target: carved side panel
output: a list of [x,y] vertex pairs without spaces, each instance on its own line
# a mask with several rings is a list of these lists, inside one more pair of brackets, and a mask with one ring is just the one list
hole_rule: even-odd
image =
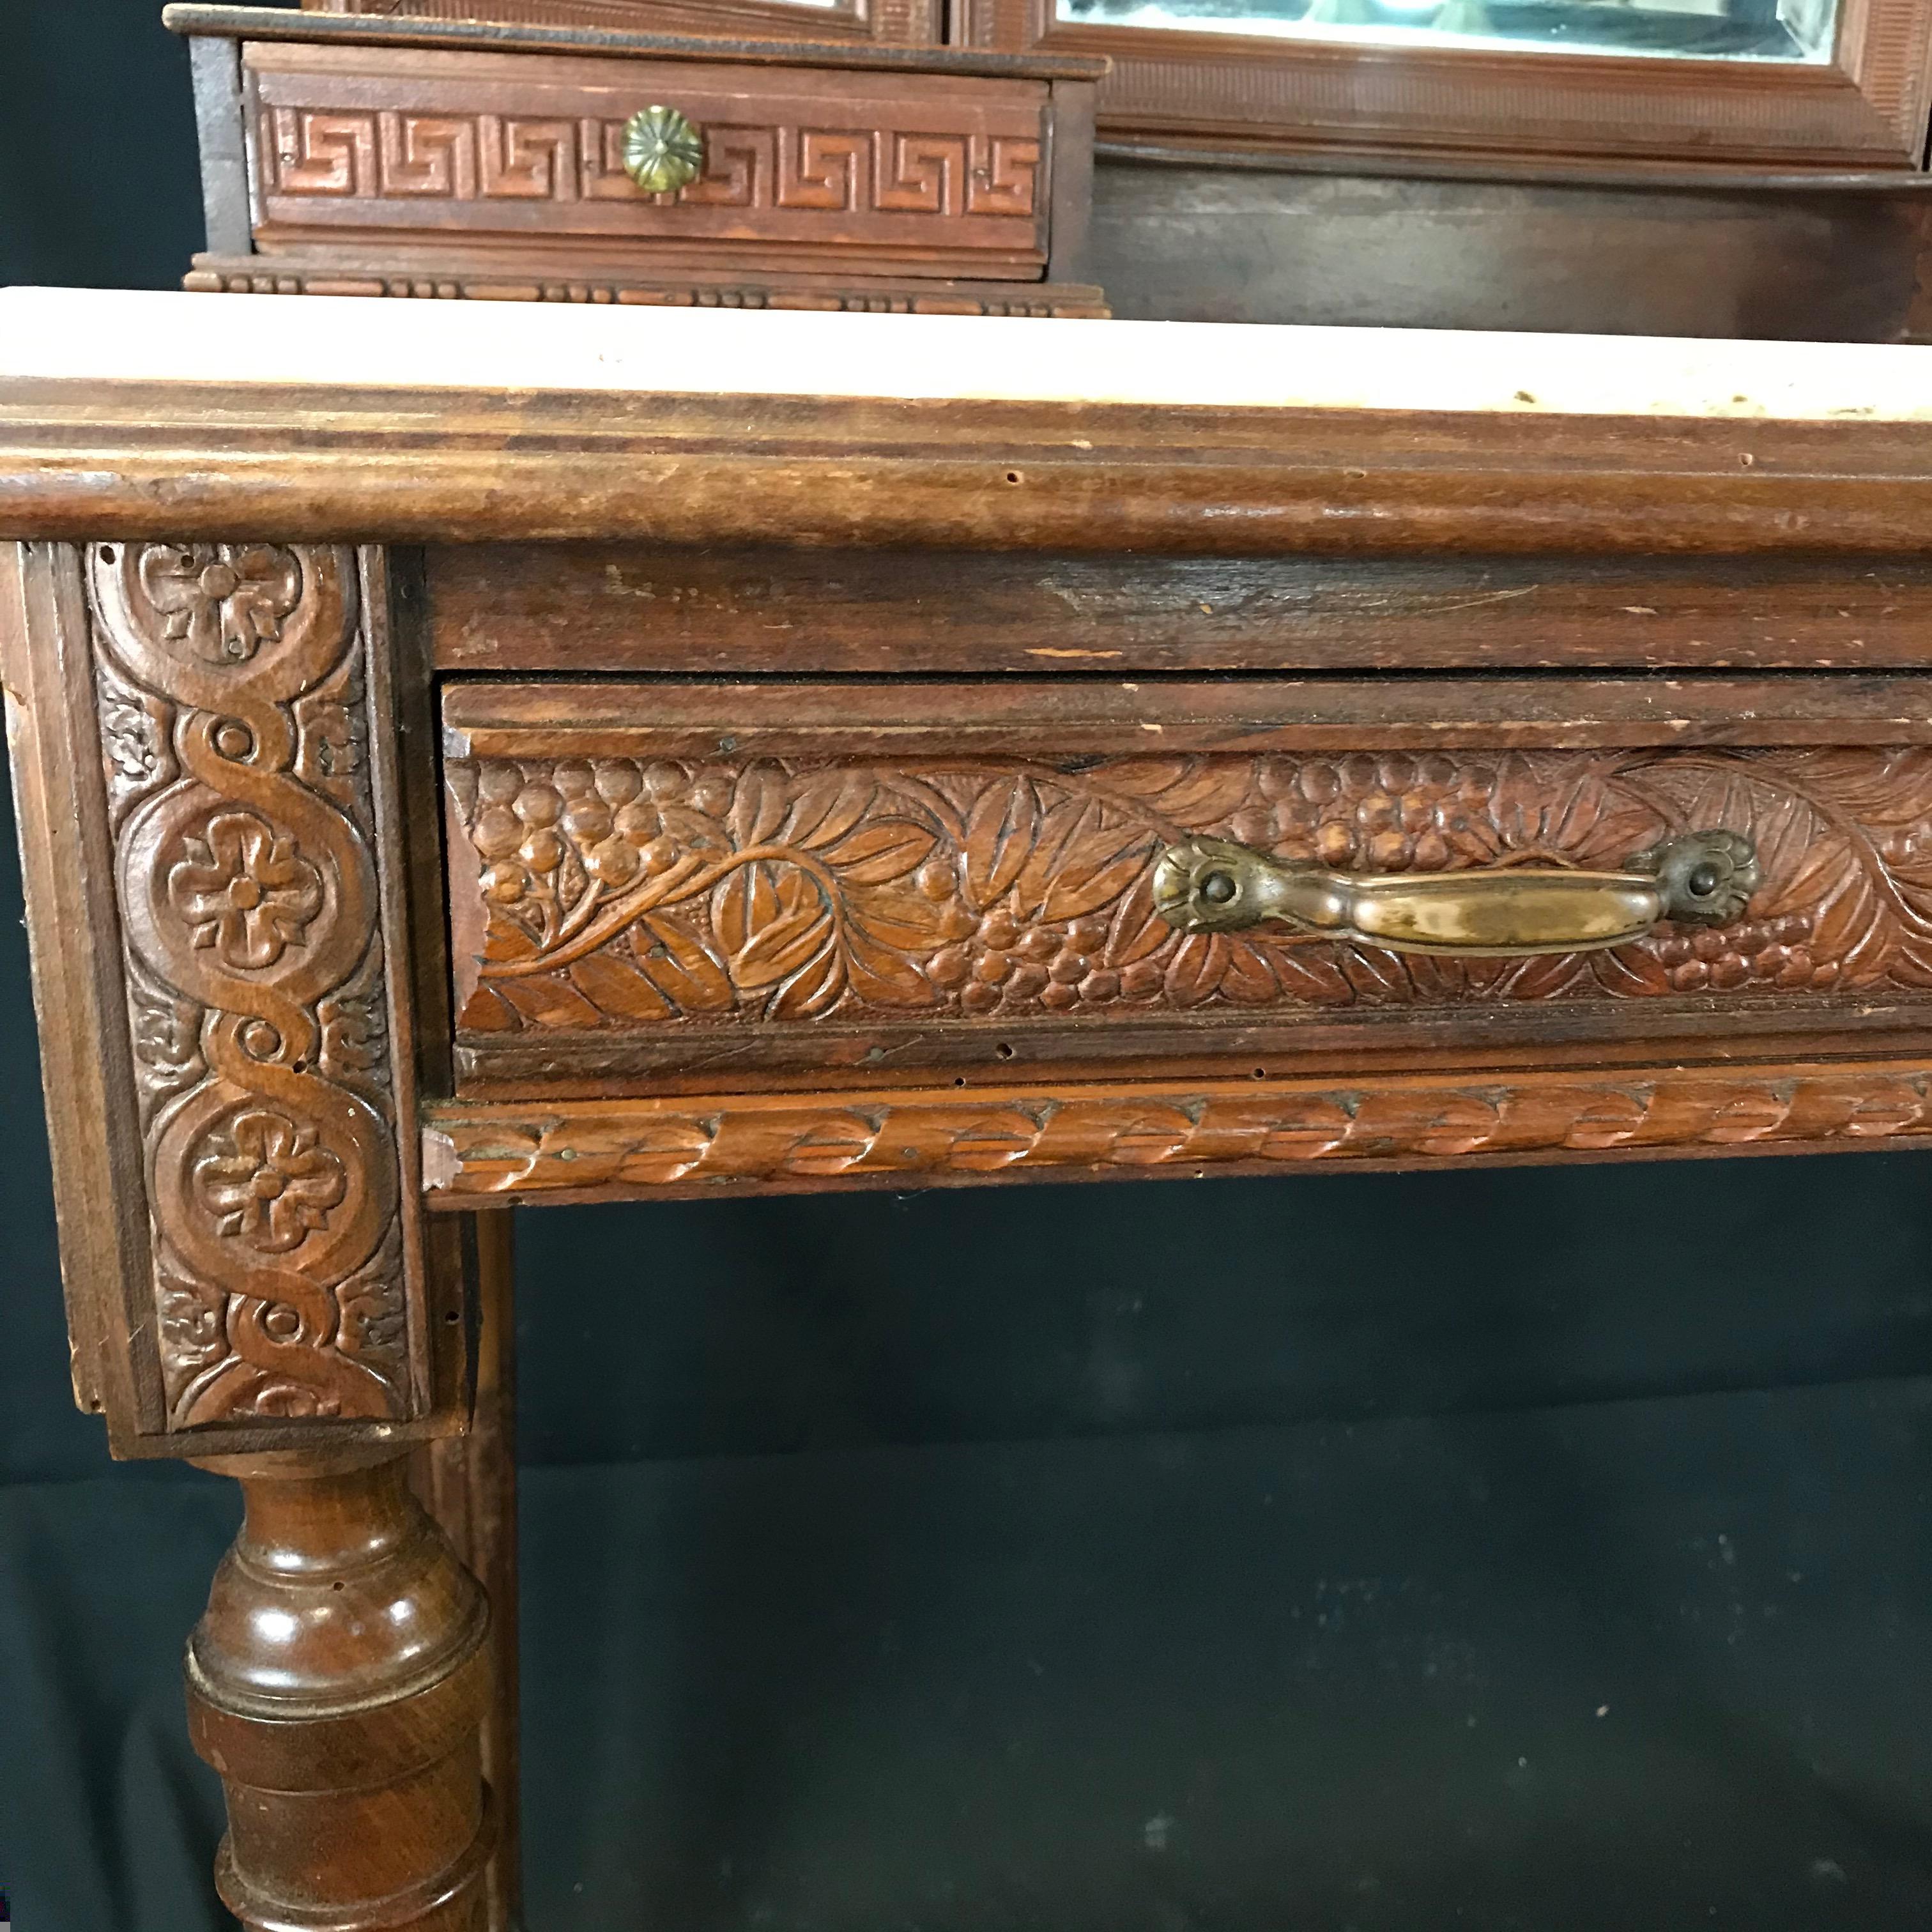
[[[1058,766],[910,758],[838,762],[599,758],[452,761],[446,769],[468,853],[452,848],[457,900],[481,901],[480,952],[458,1018],[472,1034],[778,1028],[835,1016],[873,1025],[932,1018],[1053,1024],[1105,1014],[1116,1044],[1133,1025],[1178,1016],[1745,995],[1781,1000],[1857,990],[1932,990],[1932,748],[1788,749],[1074,758]],[[1210,832],[1293,858],[1368,872],[1443,871],[1531,862],[1611,868],[1666,835],[1720,826],[1756,841],[1766,880],[1744,920],[1718,930],[1669,929],[1609,952],[1514,959],[1435,958],[1289,934],[1181,934],[1154,914],[1150,886],[1158,852],[1186,833]]]
[[396,1117],[369,764],[364,643],[353,552],[333,547],[150,543],[95,546],[88,556],[99,727],[122,932],[167,1425],[176,1430],[270,1416],[405,1420],[422,1407],[412,1374]]

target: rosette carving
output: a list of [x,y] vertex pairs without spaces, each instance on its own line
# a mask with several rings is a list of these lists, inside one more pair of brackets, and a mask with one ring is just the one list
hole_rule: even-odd
[[361,650],[352,552],[331,548],[152,544],[95,547],[89,572],[134,1054],[140,1080],[162,1363],[172,1427],[191,1427],[246,1415],[392,1418],[409,1413],[394,1102],[381,1011],[383,974],[370,795],[360,754]]

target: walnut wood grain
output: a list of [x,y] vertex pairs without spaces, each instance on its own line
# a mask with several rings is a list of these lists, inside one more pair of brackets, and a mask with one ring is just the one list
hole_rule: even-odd
[[112,850],[100,761],[86,595],[77,556],[63,547],[18,544],[0,548],[0,679],[4,679],[11,780],[20,836],[28,944],[76,1400],[82,1408],[104,1415],[117,1453],[145,1433],[164,1435],[165,1417],[154,1334],[153,1275],[141,1175],[141,1141],[131,1100],[134,1085],[119,923],[112,890]]
[[999,552],[904,550],[856,562],[839,551],[568,544],[434,547],[424,557],[430,639],[439,668],[447,671],[742,674],[763,668],[836,674],[1103,674],[1579,668],[1917,668],[1932,620],[1932,568],[1909,559],[1852,569],[1806,558],[1760,558],[1742,571],[1728,560],[1473,558],[1360,559],[1345,571],[1308,556],[1015,556]]
[[974,1184],[992,1181],[1274,1173],[1308,1165],[1385,1168],[1911,1144],[1932,1133],[1932,1062],[1912,1060],[1717,1067],[1639,1066],[1615,1071],[1390,1075],[1368,1085],[1341,1079],[1211,1079],[804,1095],[436,1106],[425,1114],[425,1161],[432,1204],[462,1206],[490,1196],[555,1201]]
[[480,1582],[490,1604],[490,1688],[481,1736],[482,1774],[493,1795],[496,1830],[484,1887],[486,1932],[518,1932],[522,1923],[520,1872],[514,1258],[512,1216],[506,1210],[475,1215],[466,1263],[474,1269],[476,1324],[474,1408],[466,1433],[427,1443],[417,1450],[412,1484],[462,1564]]
[[[1101,65],[868,44],[860,15],[843,22],[863,32],[846,46],[263,10],[171,8],[168,22],[190,37],[208,82],[197,97],[212,195],[209,250],[187,277],[190,290],[876,310],[890,312],[1105,316],[1104,297],[1078,278],[1091,184],[1092,82]],[[674,104],[701,130],[704,172],[675,193],[647,194],[622,166],[625,122],[642,105]],[[237,226],[232,195],[244,146],[249,211]]]
[[[934,403],[610,394],[580,398],[390,389],[0,380],[0,536],[151,537],[158,494],[178,537],[221,540],[242,527],[294,542],[357,536],[366,542],[610,539],[1073,552],[1150,551],[1173,556],[1754,556],[1793,550],[1875,563],[1922,555],[1932,533],[1932,468],[1922,428],[1908,424],[1489,416],[950,400]],[[398,449],[403,428],[431,432]]]
[[[380,0],[381,11],[346,7],[300,10],[204,4],[200,0],[172,0],[163,8],[164,24],[178,33],[399,49],[418,47],[567,52],[628,58],[644,50],[664,58],[716,58],[722,38],[728,38],[737,57],[778,64],[813,64],[828,48],[814,35],[802,50],[794,34],[764,39],[688,32],[638,32],[611,22],[573,22],[561,12],[573,0],[514,0],[500,8],[474,0],[394,8]],[[840,64],[875,72],[908,70],[1042,79],[1096,80],[1106,70],[1104,59],[1082,55],[1008,52],[979,46],[881,44],[836,46]],[[596,3],[628,10],[632,0],[596,0]],[[789,20],[805,10],[787,5],[783,16]],[[554,5],[560,10],[539,18],[536,9]]]
[[1881,343],[1925,341],[1932,325],[1922,272],[1932,248],[1932,178],[1916,171],[1733,174],[1689,165],[1642,170],[1557,166],[1508,158],[1432,158],[1427,166],[1357,154],[1198,155],[1112,142],[1096,155],[1092,268],[1118,316],[1201,322],[1310,324]]
[[786,0],[329,0],[323,10],[392,19],[473,20],[480,17],[538,27],[581,26],[616,30],[717,34],[734,30],[772,38],[935,44],[944,37],[944,13],[937,0],[837,0],[837,4],[802,8]]
[[[1185,1026],[1194,1052],[1222,1052],[1215,1028],[1238,1025],[1250,1042],[1300,1013],[1501,1010],[1523,1004],[1655,1003],[1666,1029],[1673,1009],[1735,998],[1788,1004],[1800,1022],[1819,1000],[1870,994],[1932,1022],[1932,686],[1918,679],[1658,681],[893,686],[463,685],[444,699],[456,1018],[466,1082],[538,1077],[545,1042],[598,1037],[602,1074],[850,1064],[862,1052],[900,1068],[983,1060],[988,1029],[1022,1058],[1077,1038],[1115,1063],[1172,1054]],[[1198,833],[1345,870],[1443,872],[1533,862],[1611,871],[1666,837],[1724,828],[1754,841],[1765,876],[1745,917],[1717,931],[1659,931],[1606,952],[1506,960],[1419,958],[1270,927],[1221,935],[1179,932],[1154,910],[1154,872],[1166,847]]]
[[[823,68],[581,58],[266,42],[244,45],[243,57],[256,248],[265,254],[317,246],[345,233],[365,250],[372,232],[406,230],[416,249],[502,236],[553,254],[566,277],[584,273],[586,242],[646,244],[662,273],[685,268],[812,268],[866,261],[939,274],[1037,280],[1046,268],[1047,86],[1038,81],[904,74],[878,76]],[[645,194],[624,172],[622,135],[629,114],[659,100],[674,104],[703,130],[706,160],[700,179],[668,195]]]
[[[75,998],[88,977],[62,986],[60,1039],[46,1061],[51,1117],[75,1122],[62,1214],[104,1214],[116,1251],[85,1280],[92,1312],[76,1329],[106,1369],[82,1376],[124,1454],[250,1448],[287,1416],[325,1417],[344,1429],[416,1435],[448,1427],[462,1400],[460,1357],[439,1340],[446,1312],[460,1314],[460,1285],[435,1272],[416,1204],[412,1016],[386,970],[386,950],[404,946],[398,880],[379,852],[378,820],[393,824],[394,712],[381,618],[364,594],[352,552],[333,548],[150,543],[94,546],[84,563],[59,549],[28,554],[20,567],[30,598],[13,639],[10,698],[33,746],[42,732],[91,733],[23,760],[22,830],[37,929],[62,934],[62,964],[43,964],[43,986],[68,976],[67,949],[92,947],[92,1004]],[[104,1229],[75,1230],[70,1255],[99,1249]]]
[[188,1645],[189,1735],[197,1752],[222,1778],[230,1817],[215,1874],[223,1900],[250,1932],[485,1932],[485,1879],[494,1826],[480,1766],[479,1728],[490,1693],[489,1607],[482,1590],[409,1491],[405,1460],[392,1450],[212,1459],[203,1466],[240,1480],[247,1506],[243,1528],[217,1574],[208,1607]]
[[652,273],[647,266],[598,262],[573,252],[568,260],[476,258],[438,250],[434,258],[364,253],[358,249],[312,260],[303,254],[196,256],[183,287],[201,293],[372,297],[868,314],[1106,319],[1112,312],[1099,286],[1054,280],[973,281],[952,278],[797,274],[758,270],[707,273],[703,266]]
[[[1909,355],[1850,416],[1744,420],[1731,394],[1672,389],[1681,350],[1633,350],[1622,413],[1568,417],[1465,386],[1460,410],[1256,406],[1023,399],[1028,341],[1096,342],[1074,322],[989,334],[950,322],[817,324],[949,341],[992,399],[839,400],[822,365],[790,397],[595,381],[677,322],[688,352],[754,325],[838,364],[851,350],[802,317],[490,316],[524,350],[470,387],[332,386],[286,358],[339,357],[350,326],[392,354],[478,352],[475,311],[260,310],[184,297],[214,335],[166,349],[200,380],[120,382],[113,367],[0,383],[0,527],[28,541],[0,560],[0,614],[80,1395],[107,1414],[117,1451],[213,1457],[245,1484],[250,1517],[190,1653],[192,1724],[232,1808],[221,1884],[256,1932],[473,1932],[510,1912],[512,1852],[492,1879],[483,1759],[511,1775],[508,1671],[473,1577],[406,1492],[406,1445],[461,1426],[470,1335],[483,1387],[477,1443],[423,1453],[429,1494],[510,1610],[506,1256],[492,1246],[472,1330],[459,1253],[472,1213],[536,1201],[1895,1147],[1932,1138],[1932,704],[1920,676],[1932,476]],[[1142,886],[1158,844],[1185,830],[1393,869],[1618,857],[1673,826],[1718,822],[1757,840],[1766,884],[1742,921],[1585,960],[1398,968],[1374,949],[1192,940],[1155,927]],[[1793,352],[1766,406],[1873,376],[1840,351]],[[224,316],[279,317],[282,382],[225,375],[254,344]]]
[[170,1426],[187,1429],[242,1416],[305,1412],[383,1420],[410,1419],[433,1402],[420,1280],[410,1284],[387,988],[362,696],[368,681],[353,556],[345,550],[257,545],[106,545],[90,556],[98,694],[153,1234],[161,1362]]
[[232,42],[204,38],[190,44],[207,242],[212,251],[247,251],[250,245],[252,232],[238,46]]

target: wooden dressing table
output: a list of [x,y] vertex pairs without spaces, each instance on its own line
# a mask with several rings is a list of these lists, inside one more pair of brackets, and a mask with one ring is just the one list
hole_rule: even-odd
[[222,1893],[250,1928],[472,1932],[514,1916],[514,1553],[502,1486],[507,1205],[639,1196],[1901,1146],[1932,1131],[1932,351],[906,317],[604,311],[12,291],[0,307],[0,618],[77,1396],[124,1456],[186,1456],[242,1482],[248,1516],[188,1651],[191,1732],[229,1793]]

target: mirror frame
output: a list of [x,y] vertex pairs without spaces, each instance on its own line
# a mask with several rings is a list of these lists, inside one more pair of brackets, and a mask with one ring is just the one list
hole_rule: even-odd
[[1625,168],[1636,178],[1646,166],[1850,171],[1918,170],[1924,161],[1932,74],[1932,0],[1842,0],[1832,61],[1817,64],[1541,52],[1533,49],[1402,48],[1063,22],[1054,16],[1054,0],[954,0],[954,39],[978,50],[1106,55],[1114,64],[1098,94],[1099,131],[1114,143],[1396,158],[1430,157]]

